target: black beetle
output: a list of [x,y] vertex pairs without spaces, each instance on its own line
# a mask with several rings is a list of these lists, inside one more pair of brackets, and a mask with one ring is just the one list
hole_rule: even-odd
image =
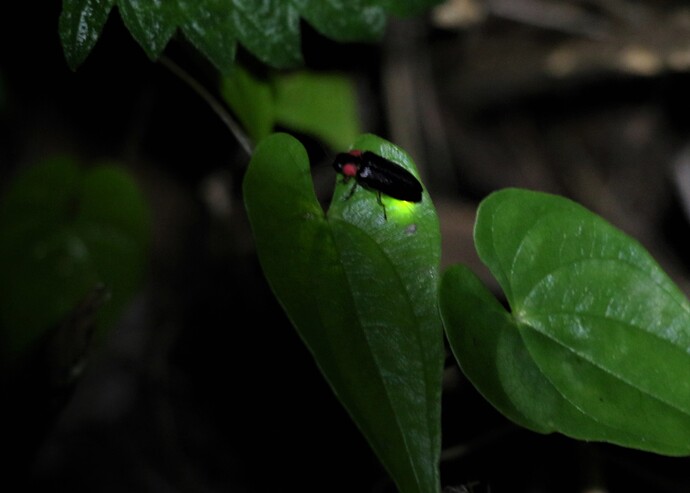
[[418,179],[403,167],[370,151],[352,150],[346,153],[338,153],[334,161],[333,166],[337,172],[342,174],[346,183],[350,178],[355,178],[355,183],[350,192],[345,198],[350,198],[354,192],[357,185],[377,192],[377,201],[384,209],[384,218],[387,218],[385,207],[381,199],[382,193],[396,199],[411,202],[421,202],[423,188]]

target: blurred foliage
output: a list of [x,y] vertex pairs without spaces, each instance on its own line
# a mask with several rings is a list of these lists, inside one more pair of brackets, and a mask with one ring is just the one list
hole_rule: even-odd
[[149,238],[149,211],[144,199],[132,177],[116,165],[102,165],[89,168],[79,167],[71,157],[55,157],[31,167],[15,179],[0,202],[0,333],[0,358],[9,365],[29,351],[48,333],[66,320],[79,305],[103,288],[107,294],[107,301],[98,314],[97,329],[101,333],[114,322],[124,305],[139,286],[144,276]]
[[258,142],[268,136],[277,125],[319,138],[335,149],[346,149],[360,132],[359,120],[357,113],[357,98],[353,82],[346,75],[336,74],[326,74],[307,71],[300,71],[284,74],[276,73],[264,79],[257,78],[238,64],[231,73],[222,79],[222,94],[253,141]]

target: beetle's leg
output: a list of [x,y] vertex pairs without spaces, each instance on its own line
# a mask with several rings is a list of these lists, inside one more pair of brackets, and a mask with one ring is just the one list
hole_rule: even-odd
[[354,193],[357,186],[358,185],[356,181],[355,180],[351,189],[347,195],[344,199],[344,200],[348,200]]
[[382,207],[384,216],[384,220],[388,221],[387,220],[387,217],[385,205],[382,201],[381,196],[381,192],[379,191],[377,191],[377,203]]

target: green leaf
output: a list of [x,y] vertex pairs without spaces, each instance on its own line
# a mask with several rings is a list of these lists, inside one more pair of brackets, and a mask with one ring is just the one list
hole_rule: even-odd
[[[610,442],[670,455],[690,454],[690,347],[690,303],[639,243],[577,204],[563,198],[535,192],[510,189],[492,194],[480,205],[475,230],[476,250],[504,289],[512,314],[506,313],[487,301],[487,295],[464,279],[468,276],[452,271],[442,284],[441,305],[446,329],[460,364],[490,401],[517,422],[533,429],[553,429],[575,437]],[[506,362],[494,360],[493,350],[484,348],[482,358],[470,354],[468,340],[490,342],[506,338],[529,353],[517,366],[511,379],[502,374]],[[551,422],[539,416],[541,403],[535,396],[555,392],[591,420],[580,424],[572,417],[572,408],[557,412]],[[493,309],[490,314],[475,316],[460,296],[480,298]],[[533,405],[516,405],[516,400],[532,393]],[[497,365],[497,375],[482,376],[480,369]]]
[[180,15],[180,28],[185,37],[223,73],[230,73],[233,68],[236,51],[236,44],[237,40],[233,21],[231,15],[231,9],[227,9],[227,0],[208,0],[201,2],[194,0],[178,0]]
[[148,56],[153,60],[157,59],[176,30],[180,20],[179,8],[176,2],[164,1],[131,0],[117,2],[123,22],[137,42],[142,46]]
[[255,142],[259,142],[268,136],[272,131],[275,123],[274,108],[274,97],[272,87],[269,81],[260,79],[254,76],[240,65],[236,65],[228,76],[221,78],[221,92],[224,99],[251,139]]
[[[465,266],[455,265],[445,271],[442,279],[439,302],[443,321],[451,348],[463,371],[474,385],[496,408],[513,421],[524,427],[543,433],[553,431],[552,417],[548,416],[546,411],[558,414],[551,409],[560,404],[560,395],[549,395],[549,386],[541,373],[532,362],[510,316],[496,299]],[[540,407],[533,411],[530,404],[535,393],[539,395]],[[544,411],[540,417],[536,415],[538,411]]]
[[305,70],[285,74],[277,73],[266,79],[258,79],[238,64],[229,76],[223,77],[221,90],[224,98],[253,141],[258,142],[269,135],[276,125],[319,138],[335,149],[345,149],[355,138],[359,132],[358,116],[356,112],[357,100],[353,83],[347,76],[333,73],[319,73]]
[[289,2],[281,1],[268,1],[264,0],[260,2],[248,0],[241,1],[235,0],[233,4],[232,16],[239,41],[262,62],[282,67],[292,67],[303,63],[300,48],[299,14]]
[[0,204],[0,285],[0,358],[9,364],[28,350],[48,331],[54,329],[97,285],[104,283],[110,294],[110,300],[100,312],[100,326],[104,329],[112,322],[141,281],[148,241],[148,210],[133,180],[119,168],[112,166],[99,166],[84,172],[69,158],[56,158],[29,169],[15,180]]
[[68,65],[74,70],[84,61],[96,43],[109,14],[116,0],[63,0],[63,9],[59,21],[59,33]]
[[63,0],[63,9],[60,19],[60,35],[68,64],[74,69],[82,63],[95,44],[113,6],[117,5],[124,22],[132,35],[151,59],[157,58],[175,32],[179,28],[194,46],[225,74],[231,70],[238,41],[259,60],[276,68],[293,67],[302,63],[300,32],[300,18],[304,19],[325,35],[337,41],[375,41],[383,35],[386,11],[399,15],[417,15],[441,0],[330,0],[326,2],[319,0],[167,0],[163,2],[151,0]]
[[297,131],[319,137],[334,149],[345,149],[355,138],[360,131],[357,110],[357,97],[352,79],[344,75],[332,73],[319,73],[307,71],[298,72],[279,76],[274,79],[275,95],[275,117],[278,124]]
[[[358,425],[402,492],[434,492],[439,490],[438,462],[440,450],[440,389],[443,354],[442,332],[436,304],[440,242],[438,220],[429,197],[425,192],[422,203],[412,204],[383,197],[388,217],[386,221],[374,193],[360,188],[346,201],[351,184],[337,186],[329,211],[325,215],[315,196],[306,152],[300,143],[286,134],[274,134],[258,146],[245,176],[244,185],[245,202],[262,267],[271,287],[338,397]],[[415,173],[414,165],[406,154],[391,144],[370,134],[355,140],[355,148],[371,150],[396,162]]]
[[[481,394],[500,412],[515,423],[538,433],[559,432],[574,438],[589,440],[607,441],[635,448],[641,441],[640,436],[610,427],[593,419],[566,399],[550,382],[535,363],[522,339],[515,321],[475,275],[464,265],[452,266],[444,273],[440,289],[440,305],[443,321],[451,348],[464,373]],[[657,443],[649,443],[646,448],[654,450],[665,447]]]
[[385,11],[376,1],[358,0],[334,0],[326,2],[319,0],[296,0],[292,3],[297,5],[303,16],[316,30],[333,39],[340,42],[357,41],[375,41],[383,35],[386,20]]

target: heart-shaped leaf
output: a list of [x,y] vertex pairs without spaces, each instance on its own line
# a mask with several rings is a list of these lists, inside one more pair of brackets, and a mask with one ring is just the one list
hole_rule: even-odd
[[[440,387],[443,355],[442,332],[436,304],[440,242],[438,221],[432,203],[425,192],[421,203],[413,204],[383,197],[387,219],[373,192],[360,188],[346,201],[352,184],[337,186],[328,214],[324,213],[315,196],[306,152],[300,143],[286,134],[274,134],[257,147],[244,180],[245,202],[262,267],[271,287],[338,397],[362,431],[402,492],[433,492],[439,489],[438,463],[440,448]],[[416,173],[410,158],[393,145],[374,136],[367,135],[356,139],[355,148],[372,151]]]
[[133,179],[120,168],[113,166],[100,166],[83,171],[70,158],[54,158],[28,170],[17,178],[0,203],[0,346],[0,359],[8,365],[21,356],[49,330],[55,328],[96,286],[103,285],[110,294],[109,300],[100,311],[100,329],[111,323],[136,289],[142,279],[148,243],[148,209]]
[[509,315],[466,269],[456,267],[445,273],[441,291],[441,308],[448,338],[462,368],[487,399],[514,421],[537,431],[558,431],[577,438],[600,440],[671,455],[690,454],[690,304],[641,245],[594,214],[567,199],[541,193],[510,189],[490,195],[479,207],[474,237],[479,255],[499,281],[512,311]]

